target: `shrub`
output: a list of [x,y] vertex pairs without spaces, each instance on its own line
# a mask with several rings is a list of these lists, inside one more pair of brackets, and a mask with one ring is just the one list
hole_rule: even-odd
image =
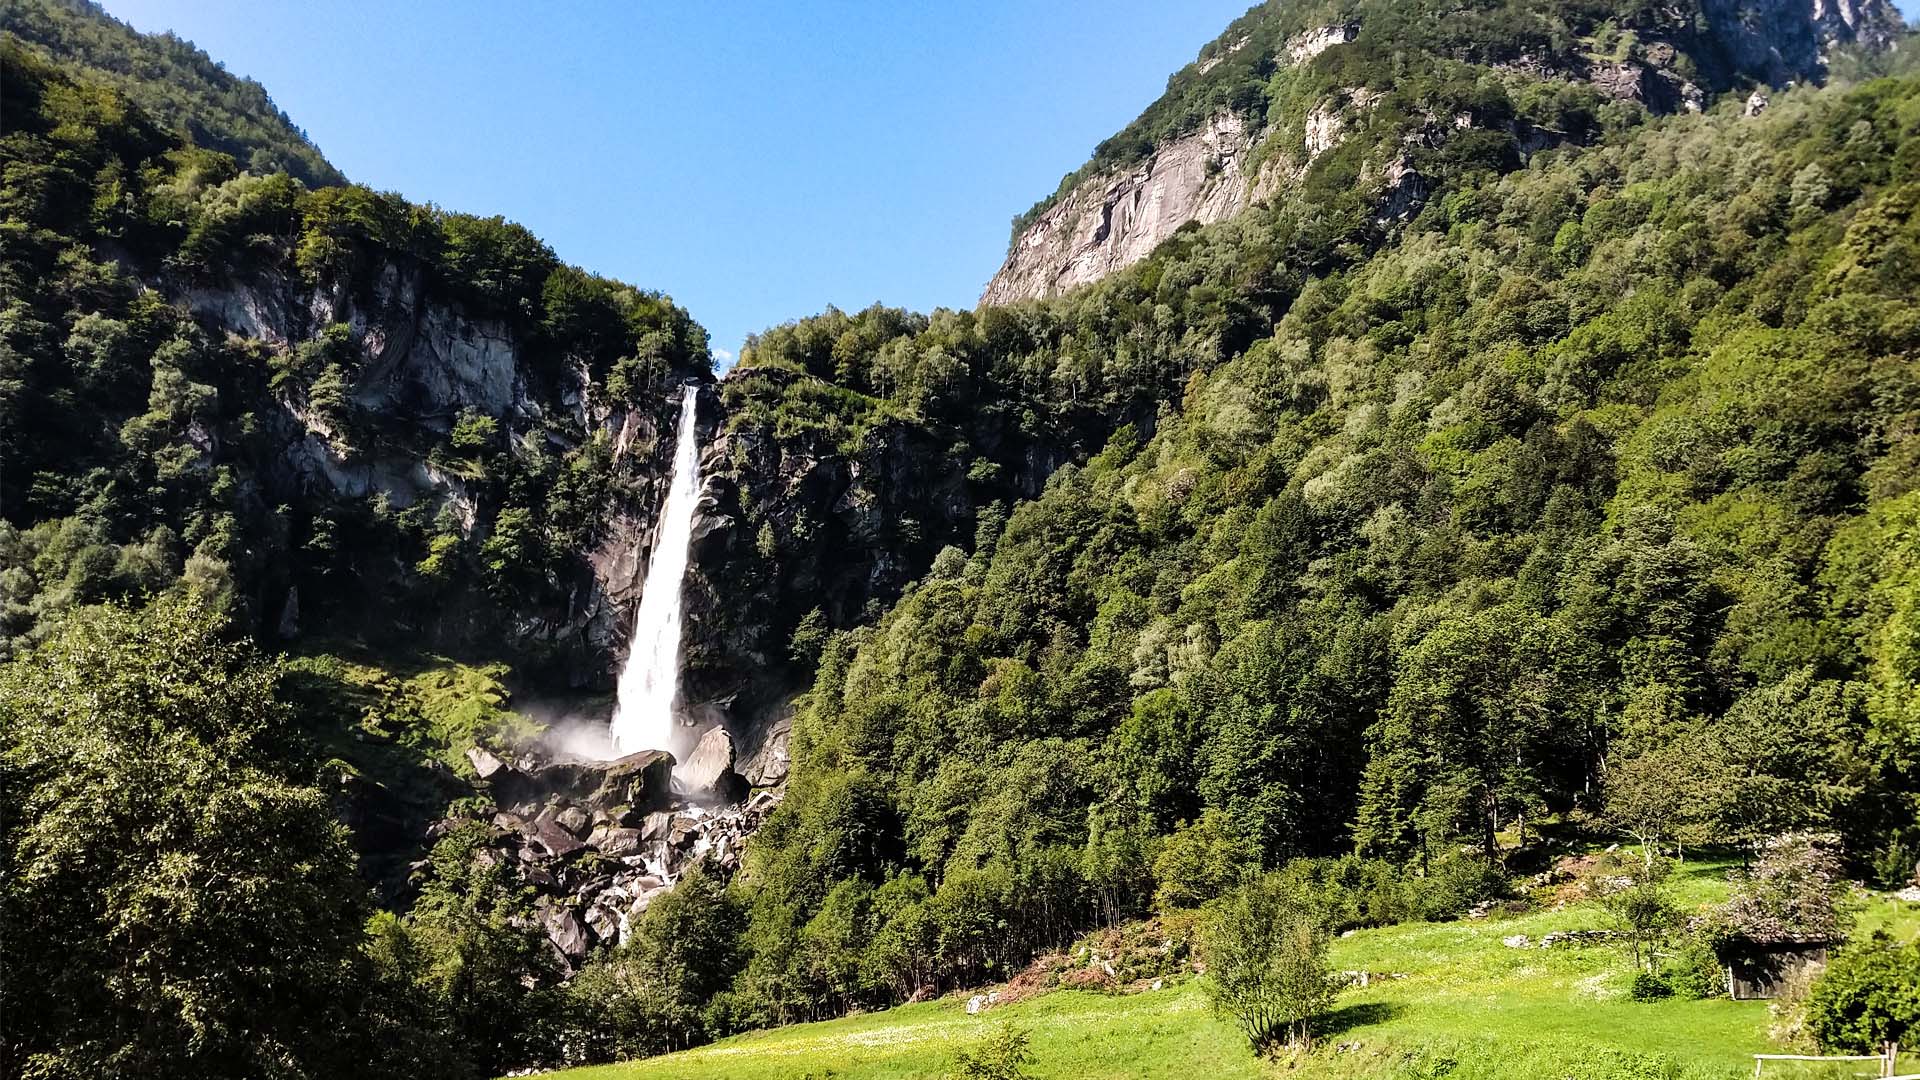
[[1646,1002],[1664,999],[1673,996],[1674,991],[1664,977],[1647,971],[1637,971],[1634,976],[1631,984],[1630,993],[1632,1000],[1639,1002]]
[[469,408],[461,411],[448,436],[448,445],[458,453],[474,454],[490,450],[498,438],[499,426],[494,418],[475,409]]
[[1910,885],[1920,885],[1920,829],[1899,831],[1876,852],[1871,861],[1874,880],[1883,887],[1895,890]]
[[1836,1051],[1871,1052],[1887,1041],[1900,1042],[1911,1034],[1920,1036],[1920,943],[1896,944],[1882,933],[1838,953],[1810,990],[1806,1005],[1808,1025],[1821,1044]]
[[1653,967],[1657,952],[1679,923],[1681,914],[1663,883],[1669,867],[1664,860],[1654,860],[1620,877],[1609,879],[1611,885],[1600,896],[1601,906],[1622,930],[1636,976],[1635,995],[1639,1000],[1640,976],[1655,977]]
[[1267,1049],[1283,1041],[1301,1046],[1310,1042],[1311,1022],[1331,1004],[1339,988],[1327,965],[1328,934],[1316,913],[1275,874],[1244,885],[1216,902],[1209,914],[1204,937],[1208,973],[1207,988],[1217,1010],[1235,1020],[1256,1049]]
[[1684,937],[1675,953],[1662,970],[1662,978],[1676,996],[1694,1000],[1706,999],[1723,995],[1726,990],[1724,970],[1720,958],[1719,949],[1726,935],[1724,927],[1713,921],[1706,925],[1693,928]]
[[1800,965],[1790,968],[1776,985],[1773,998],[1768,1005],[1770,1020],[1768,1035],[1781,1047],[1792,1052],[1811,1052],[1819,1050],[1819,1043],[1810,1030],[1806,1005],[1813,981],[1823,973],[1818,965]]
[[1221,811],[1209,810],[1197,821],[1176,830],[1161,843],[1152,874],[1159,883],[1155,896],[1155,907],[1162,912],[1198,906],[1224,893],[1257,865],[1257,850]]
[[1734,929],[1751,940],[1763,942],[1837,940],[1845,936],[1846,920],[1836,901],[1845,884],[1835,838],[1807,833],[1789,833],[1768,840],[1753,870],[1738,880],[1734,896],[1724,910]]
[[1504,898],[1510,892],[1510,881],[1497,863],[1476,855],[1457,854],[1434,862],[1416,891],[1418,917],[1432,921],[1442,921],[1455,918],[1479,902]]
[[1034,1059],[1029,1047],[1030,1033],[1008,1021],[1003,1021],[973,1043],[956,1051],[956,1067],[952,1075],[957,1080],[1027,1080],[1031,1075],[1024,1067]]

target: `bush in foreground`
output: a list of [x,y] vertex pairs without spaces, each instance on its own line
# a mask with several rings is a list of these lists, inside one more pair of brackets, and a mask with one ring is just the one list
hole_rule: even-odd
[[1838,953],[1826,971],[1813,985],[1806,1003],[1808,1025],[1823,1046],[1836,1050],[1864,1053],[1876,1051],[1885,1042],[1906,1042],[1920,1035],[1920,943],[1897,944],[1881,933]]
[[1271,875],[1248,883],[1219,900],[1209,914],[1204,940],[1209,979],[1205,985],[1218,1010],[1234,1019],[1256,1049],[1268,1049],[1283,1043],[1302,1047],[1310,1043],[1312,1021],[1332,1003],[1339,986],[1327,966],[1328,933],[1304,897],[1277,876]]
[[1030,1033],[1008,1021],[1003,1021],[973,1043],[956,1051],[956,1068],[952,1075],[957,1080],[1027,1080],[1032,1076],[1024,1067],[1034,1059],[1030,1047]]

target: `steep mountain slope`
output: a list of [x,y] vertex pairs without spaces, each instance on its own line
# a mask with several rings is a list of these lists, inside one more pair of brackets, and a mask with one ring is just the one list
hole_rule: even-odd
[[247,173],[223,153],[181,147],[115,91],[70,80],[8,43],[6,80],[7,317],[0,342],[0,499],[6,584],[0,638],[9,648],[31,641],[43,619],[69,606],[164,586],[181,572],[238,607],[247,622],[285,639],[314,627],[454,645],[479,640],[578,680],[606,679],[637,581],[635,561],[655,509],[651,489],[681,381],[709,379],[704,333],[668,300],[562,266],[538,240],[510,223],[422,209],[357,186],[306,190],[288,176]]
[[171,34],[143,35],[111,16],[95,0],[11,0],[0,12],[0,28],[95,80],[113,85],[165,127],[185,136],[191,143],[225,153],[256,174],[283,171],[312,187],[342,184],[346,180],[273,102],[261,83],[233,76],[203,51]]
[[[1617,7],[1579,3],[1536,4],[1266,3],[1250,11],[1169,80],[1167,93],[1062,182],[1058,191],[1017,219],[1007,261],[984,290],[983,303],[1001,303],[1052,295],[1136,262],[1188,222],[1211,223],[1305,183],[1326,156],[1359,156],[1359,177],[1387,218],[1405,217],[1427,195],[1427,160],[1447,153],[1500,151],[1521,157],[1566,140],[1587,141],[1637,111],[1697,110],[1723,92],[1825,80],[1837,48],[1884,49],[1904,32],[1898,12],[1883,0],[1833,5],[1800,0]],[[1418,82],[1448,70],[1478,83],[1474,96],[1452,100],[1419,95]]]
[[[1494,857],[1544,818],[1594,821],[1613,777],[1639,769],[1666,777],[1689,835],[1737,842],[1793,825],[1842,831],[1862,873],[1901,881],[1918,858],[1906,590],[1918,558],[1910,543],[1916,215],[1920,81],[1909,75],[1852,89],[1782,93],[1756,118],[1730,100],[1706,115],[1670,117],[1599,147],[1541,153],[1527,170],[1461,175],[1379,251],[1305,262],[1270,334],[1193,373],[1151,434],[1123,427],[1086,466],[1063,468],[971,550],[947,550],[879,623],[830,640],[793,727],[794,780],[751,851],[749,954],[736,987],[775,1020],[803,1018],[991,977],[1090,921],[1145,910],[1157,893],[1201,900],[1245,867],[1354,850],[1417,866],[1453,865],[1463,844]],[[1110,307],[1126,297],[1147,326],[1296,248],[1304,212],[1281,205],[1181,237],[1072,301]],[[1317,205],[1364,226],[1365,206]]]
[[[1513,170],[1555,146],[1624,137],[1650,116],[1772,79],[1824,76],[1831,63],[1869,71],[1902,29],[1891,7],[1722,7],[1694,12],[1528,4],[1460,12],[1396,4],[1336,9],[1269,3],[1248,12],[1170,81],[1168,92],[1038,208],[979,312],[919,318],[886,310],[826,316],[769,332],[751,345],[727,388],[730,433],[710,472],[715,482],[695,597],[704,614],[688,660],[704,723],[724,717],[739,732],[771,731],[807,665],[790,663],[790,637],[817,605],[823,627],[855,626],[871,602],[888,603],[946,544],[970,545],[982,509],[1032,496],[1058,464],[1086,459],[1125,423],[1149,432],[1188,376],[1238,352],[1269,330],[1307,278],[1331,272],[1405,229],[1429,200],[1480,175]],[[1177,241],[1182,229],[1243,214],[1258,199],[1272,212],[1243,226],[1250,239],[1233,266]],[[1034,308],[1006,303],[1101,279],[1136,263],[1170,240],[1169,274],[1150,272]],[[1819,42],[1857,44],[1846,58],[1822,53]]]
[[[0,788],[29,812],[0,815],[6,934],[8,1011],[52,1018],[0,1046],[43,1076],[471,1075],[672,1050],[744,1029],[889,1004],[1004,976],[1092,927],[1152,912],[1179,921],[1254,870],[1351,883],[1356,925],[1443,917],[1505,893],[1545,826],[1604,832],[1613,791],[1653,776],[1670,836],[1743,845],[1788,826],[1840,833],[1856,875],[1898,881],[1920,860],[1915,604],[1920,332],[1920,80],[1906,51],[1876,61],[1897,76],[1746,101],[1744,82],[1818,60],[1822,23],[1784,8],[1742,8],[1765,52],[1726,44],[1724,18],[1512,4],[1450,22],[1402,9],[1260,8],[1108,164],[1137,165],[1168,136],[1264,109],[1237,137],[1301,142],[1272,195],[1205,227],[1191,221],[1098,280],[1060,294],[967,312],[834,311],[764,332],[715,388],[700,327],[669,299],[567,267],[525,230],[347,186],[315,190],[174,136],[123,94],[4,43],[0,74],[0,650]],[[660,790],[661,759],[534,769],[467,748],[529,727],[505,708],[508,689],[604,688],[622,648],[679,394],[698,393],[707,448],[689,591],[687,682],[697,722],[731,727],[754,781],[789,780],[706,834]],[[1604,45],[1645,99],[1702,88],[1700,114],[1614,101],[1572,64]],[[380,803],[390,758],[431,793],[432,830]],[[384,844],[377,915],[334,813]],[[1305,57],[1284,71],[1232,45],[1258,28]],[[1872,44],[1885,12],[1822,7]],[[767,815],[737,875],[733,830]],[[671,891],[648,857],[670,847]]]

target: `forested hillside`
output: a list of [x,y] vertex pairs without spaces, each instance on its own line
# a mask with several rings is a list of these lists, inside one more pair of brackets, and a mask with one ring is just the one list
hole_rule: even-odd
[[[0,47],[0,753],[4,1076],[487,1075],[550,1052],[508,1035],[496,997],[548,989],[558,976],[540,935],[518,921],[522,883],[499,874],[428,884],[428,824],[474,793],[464,749],[538,729],[506,708],[511,689],[607,680],[629,601],[613,595],[651,525],[665,426],[686,383],[711,379],[704,331],[668,298],[571,268],[519,225],[411,204],[357,185],[310,189],[284,172],[250,172],[225,153],[184,143],[118,90],[55,65],[6,36]],[[474,975],[491,949],[500,983]]]
[[[70,78],[9,42],[5,67],[5,307],[0,342],[0,655],[30,643],[67,607],[148,593],[185,579],[249,625],[292,638],[303,622],[368,627],[375,636],[407,628],[450,643],[500,633],[515,616],[527,627],[505,651],[531,656],[568,649],[565,636],[524,621],[543,612],[554,626],[581,617],[576,585],[612,504],[644,493],[651,469],[619,443],[629,411],[648,424],[671,412],[668,389],[681,378],[708,377],[705,333],[669,300],[562,265],[538,239],[512,223],[418,206],[359,186],[308,189],[287,174],[249,172],[225,153],[182,145],[115,89]],[[437,617],[418,622],[405,613],[431,598]]]
[[1384,219],[1404,218],[1461,168],[1511,168],[1536,151],[1617,131],[1644,115],[1699,111],[1723,94],[1861,76],[1903,32],[1899,12],[1882,0],[1854,0],[1814,5],[1785,0],[1695,0],[1665,5],[1550,2],[1427,3],[1422,0],[1361,0],[1306,4],[1270,0],[1251,9],[1170,78],[1166,92],[1062,181],[1058,189],[1015,220],[1007,260],[984,289],[984,304],[1058,295],[1137,262],[1188,223],[1211,224],[1335,177],[1372,199]]
[[193,144],[224,153],[254,173],[284,172],[310,186],[345,184],[345,178],[274,103],[260,82],[235,76],[197,47],[171,34],[144,35],[112,17],[95,0],[12,0],[0,14],[0,27],[85,73],[120,90],[165,128],[186,135]]
[[[1837,979],[1798,990],[1777,1038],[1848,1047],[1920,1033],[1905,999],[1857,1003],[1920,970],[1920,950],[1855,931],[1848,881],[1894,889],[1920,874],[1920,76],[1885,7],[1812,8],[1856,38],[1805,37],[1809,13],[1780,3],[1650,9],[1506,2],[1441,20],[1428,5],[1265,3],[1231,28],[1081,174],[1131,165],[1225,109],[1251,116],[1279,178],[1256,200],[1079,289],[966,311],[834,310],[763,331],[715,387],[704,330],[669,297],[573,268],[522,227],[335,182],[259,90],[85,8],[32,2],[0,60],[0,1008],[0,1075],[31,1077],[471,1077],[659,1054],[754,1029],[996,986],[1160,989],[1197,976],[1225,1017],[1237,975],[1286,967],[1309,1007],[1242,1033],[1262,1053],[1325,1031],[1333,934],[1399,928],[1343,946],[1360,969],[1426,978],[1454,954],[1381,957],[1472,911],[1471,957],[1551,1013],[1576,993],[1626,1024],[1641,1004],[1723,994],[1734,947],[1833,947]],[[603,717],[649,556],[683,394],[693,394],[704,483],[690,519],[682,720],[726,735],[698,790],[666,790],[665,754],[594,763],[541,738],[550,721]],[[1631,957],[1621,980],[1590,954],[1532,961],[1501,919]],[[1377,992],[1344,1025],[1382,1024],[1432,985]],[[169,62],[102,77],[118,34]],[[1440,1077],[1460,1063],[1434,1055],[1352,1066]],[[1023,1035],[1006,1027],[998,1058],[967,1075],[1017,1076]],[[1671,861],[1706,848],[1683,899],[1672,898]],[[1714,1036],[1732,1048],[1752,1025],[1723,1009]],[[1643,94],[1611,93],[1605,72],[1626,70]]]
[[[1915,567],[1910,532],[1916,225],[1920,82],[1905,76],[1848,90],[1783,94],[1757,119],[1730,107],[1662,122],[1588,150],[1542,153],[1526,171],[1464,177],[1375,255],[1336,235],[1298,262],[1286,257],[1344,221],[1324,203],[1273,211],[1193,234],[1072,302],[1136,312],[1135,328],[1183,327],[1216,344],[1179,306],[1222,294],[1244,304],[1276,264],[1305,279],[1273,330],[1216,366],[1202,353],[1151,437],[1124,426],[1085,467],[1066,467],[969,551],[956,545],[880,623],[831,640],[795,728],[796,768],[787,804],[755,841],[743,992],[771,1020],[978,980],[1091,921],[1147,910],[1156,895],[1198,901],[1249,867],[1351,851],[1417,867],[1498,855],[1493,837],[1546,820],[1607,820],[1611,794],[1665,787],[1655,832],[1672,840],[1741,842],[1790,826],[1841,831],[1861,875],[1897,882],[1918,858],[1906,592]],[[924,370],[887,368],[904,344],[877,349],[863,374],[913,386]],[[976,319],[1041,320],[1053,308],[981,313]]]
[[[1464,8],[1432,3],[1343,0],[1309,4],[1265,0],[1234,21],[1188,65],[1169,76],[1166,92],[1121,131],[1102,141],[1085,164],[1062,179],[1059,190],[1014,220],[1014,236],[1080,180],[1142,159],[1224,111],[1243,115],[1254,129],[1280,134],[1329,89],[1340,86],[1404,93],[1413,88],[1408,79],[1466,64],[1534,79],[1594,84],[1597,91],[1576,105],[1590,110],[1611,98],[1666,112],[1699,107],[1708,97],[1750,84],[1780,86],[1795,80],[1823,81],[1835,60],[1845,69],[1858,55],[1830,56],[1829,40],[1883,47],[1902,32],[1895,11],[1875,4],[1851,3],[1816,9],[1809,21],[1795,5],[1783,3],[1606,4],[1571,0],[1485,3]],[[1574,137],[1591,117],[1571,116],[1572,128],[1549,124],[1543,130]],[[1307,64],[1332,40],[1341,44],[1327,65]],[[1317,76],[1338,73],[1345,81],[1327,82]]]

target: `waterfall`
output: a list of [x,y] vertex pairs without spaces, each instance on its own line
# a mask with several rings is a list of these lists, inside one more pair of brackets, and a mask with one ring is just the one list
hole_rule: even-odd
[[673,748],[682,618],[682,589],[688,562],[692,522],[700,487],[696,418],[697,388],[690,386],[684,390],[669,489],[657,522],[655,543],[649,563],[626,662],[618,683],[618,697],[611,728],[614,745],[620,754]]

